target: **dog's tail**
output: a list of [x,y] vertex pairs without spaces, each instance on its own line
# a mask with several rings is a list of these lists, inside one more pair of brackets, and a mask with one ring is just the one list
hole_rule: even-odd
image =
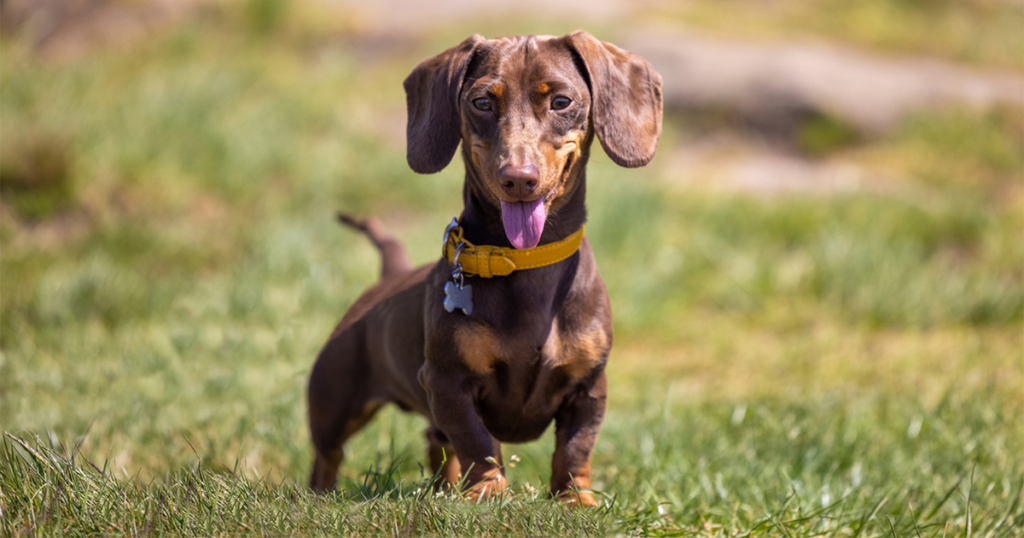
[[407,254],[402,244],[393,236],[388,233],[377,219],[372,217],[362,218],[357,218],[344,213],[338,213],[337,217],[340,222],[364,233],[380,251],[382,256],[381,276],[382,280],[390,276],[407,272],[412,268]]

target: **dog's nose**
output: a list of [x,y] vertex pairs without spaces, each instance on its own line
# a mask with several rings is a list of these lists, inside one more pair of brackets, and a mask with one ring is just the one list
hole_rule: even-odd
[[539,170],[537,166],[532,163],[528,163],[521,165],[514,165],[510,164],[503,166],[499,169],[499,180],[501,185],[505,192],[513,196],[520,197],[527,197],[535,188],[539,181]]

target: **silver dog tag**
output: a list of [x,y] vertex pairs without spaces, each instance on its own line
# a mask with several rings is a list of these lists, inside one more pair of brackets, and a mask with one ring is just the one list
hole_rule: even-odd
[[448,312],[452,312],[456,309],[461,309],[465,315],[471,315],[473,306],[472,303],[472,285],[459,286],[457,283],[449,281],[446,284],[444,289],[446,297],[444,301],[444,307]]
[[[466,316],[472,314],[472,286],[464,284],[464,275],[462,269],[462,265],[459,261],[460,254],[466,246],[466,242],[460,242],[456,247],[452,259],[454,262],[454,266],[452,274],[452,281],[447,282],[444,289],[446,297],[443,304],[446,311],[452,312],[456,309],[461,309]],[[454,218],[446,233],[446,242],[447,240],[447,235],[453,226],[457,225],[457,221]]]

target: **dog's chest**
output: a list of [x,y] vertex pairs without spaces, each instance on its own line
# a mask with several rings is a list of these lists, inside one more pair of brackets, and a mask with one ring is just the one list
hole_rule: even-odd
[[[492,435],[504,442],[522,442],[537,438],[546,428],[565,400],[577,391],[588,390],[593,378],[592,372],[604,365],[610,345],[610,336],[603,325],[596,320],[583,326],[569,328],[561,326],[555,318],[545,336],[533,338],[521,335],[518,339],[509,338],[504,346],[499,346],[489,370],[479,377],[479,389],[476,402],[478,412]],[[494,335],[500,343],[502,334]]]

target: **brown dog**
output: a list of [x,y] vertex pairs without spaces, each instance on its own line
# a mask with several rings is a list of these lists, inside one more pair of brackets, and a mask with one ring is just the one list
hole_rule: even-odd
[[[466,173],[459,238],[446,234],[446,258],[414,270],[401,247],[372,220],[341,219],[366,232],[383,253],[382,280],[354,302],[321,352],[309,378],[308,401],[311,433],[316,452],[310,487],[321,492],[333,488],[345,440],[363,426],[382,405],[391,402],[429,418],[430,464],[451,485],[466,471],[469,497],[500,495],[505,488],[500,443],[536,440],[554,419],[557,439],[550,483],[551,495],[569,503],[596,505],[590,486],[590,458],[605,411],[606,389],[605,365],[612,341],[611,307],[588,241],[576,242],[565,259],[495,277],[490,274],[500,263],[453,253],[454,242],[493,246],[496,256],[540,252],[581,237],[585,217],[585,167],[595,133],[612,161],[627,167],[645,166],[654,156],[661,130],[662,105],[661,78],[646,61],[581,31],[563,37],[531,36],[489,40],[476,36],[418,65],[404,82],[408,109],[408,163],[416,173],[437,173],[450,162],[461,140]],[[473,295],[465,304],[446,305],[462,278]],[[477,276],[453,276],[453,258],[475,264]]]

